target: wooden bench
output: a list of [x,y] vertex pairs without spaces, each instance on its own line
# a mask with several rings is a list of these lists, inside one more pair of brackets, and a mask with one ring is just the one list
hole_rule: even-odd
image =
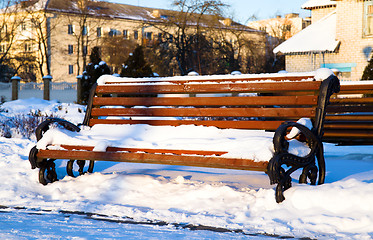
[[373,81],[361,81],[359,82],[344,82],[340,88],[340,92],[332,95],[330,100],[330,104],[327,108],[326,113],[326,118],[324,126],[324,134],[323,141],[326,142],[336,143],[340,145],[373,145]]
[[[90,160],[88,172],[92,172],[95,160],[125,162],[148,163],[248,170],[263,171],[268,174],[271,184],[277,183],[276,192],[276,202],[284,201],[283,191],[291,187],[291,173],[302,168],[300,183],[306,183],[308,178],[312,184],[323,184],[325,176],[325,166],[321,141],[326,106],[331,95],[339,90],[339,79],[333,75],[322,81],[315,81],[312,76],[276,76],[266,75],[247,78],[243,76],[213,77],[199,77],[195,79],[188,77],[135,80],[126,80],[118,78],[102,83],[108,76],[101,77],[98,84],[92,88],[83,125],[91,127],[98,124],[146,124],[152,126],[172,126],[191,125],[212,126],[221,129],[232,129],[276,131],[273,138],[274,156],[268,161],[256,161],[248,159],[224,157],[225,151],[208,151],[189,149],[154,149],[115,147],[109,147],[104,151],[92,151],[95,146],[72,146],[68,144],[60,146],[49,146],[45,149],[32,148],[29,157],[32,168],[39,168],[39,180],[43,185],[57,180],[54,161],[58,159],[70,160],[67,165],[67,175],[73,175],[72,170],[73,161],[78,159],[79,171],[82,175],[85,160]],[[308,155],[301,157],[289,153],[287,134],[292,127],[296,127],[301,131],[305,141],[311,150]],[[52,125],[56,123],[71,131],[80,132],[80,127],[61,119],[49,118],[35,130],[38,142]],[[310,118],[313,123],[312,131],[295,121],[301,117]]]

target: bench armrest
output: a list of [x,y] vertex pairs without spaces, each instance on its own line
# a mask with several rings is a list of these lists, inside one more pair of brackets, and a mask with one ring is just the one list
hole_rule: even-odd
[[50,125],[56,123],[57,123],[62,126],[66,129],[75,132],[79,132],[80,130],[80,128],[74,124],[70,122],[63,119],[57,118],[47,118],[45,121],[40,124],[39,125],[35,131],[36,137],[38,142],[41,138],[42,138],[43,134],[48,130]]

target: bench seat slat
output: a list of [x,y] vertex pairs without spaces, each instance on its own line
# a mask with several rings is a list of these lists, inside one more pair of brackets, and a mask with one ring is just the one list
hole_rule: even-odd
[[[143,152],[148,153],[169,154],[173,154],[180,155],[184,154],[189,155],[201,155],[206,156],[213,155],[220,156],[227,153],[228,152],[221,151],[189,150],[183,150],[163,149],[159,149],[137,148],[127,148],[111,147],[107,147],[106,151],[109,152]],[[65,145],[61,145],[62,148],[69,150],[78,150],[93,151],[94,147],[92,146],[85,146]]]
[[93,100],[93,106],[228,106],[239,106],[262,105],[295,105],[293,106],[302,105],[311,105],[315,106],[317,103],[317,96],[301,96],[303,97],[295,96],[261,96],[259,97],[188,97],[184,98],[178,97],[165,97],[161,98],[149,97],[95,97]]
[[104,116],[121,116],[125,117],[136,116],[167,117],[295,117],[300,116],[307,117],[311,117],[315,115],[315,108],[206,108],[200,109],[202,108],[94,108],[91,113],[93,117]]
[[147,124],[155,126],[166,125],[174,126],[187,125],[213,126],[224,129],[228,128],[247,129],[258,129],[271,130],[275,130],[284,122],[283,120],[273,121],[219,121],[207,120],[203,121],[199,120],[133,120],[111,119],[91,119],[88,126],[92,126],[98,124]]
[[263,93],[268,92],[281,92],[298,91],[302,92],[309,91],[318,91],[320,86],[321,82],[317,81],[311,81],[307,82],[302,82],[302,84],[297,84],[293,82],[269,82],[239,83],[231,84],[227,83],[215,84],[188,84],[184,85],[168,84],[146,85],[127,85],[124,87],[120,87],[113,85],[97,86],[96,91],[99,94],[110,94],[114,93],[119,94],[161,94],[174,93],[172,94],[183,93],[222,93],[231,92],[229,93],[240,92],[244,93],[247,92]]
[[161,154],[121,152],[102,152],[63,150],[39,150],[38,154],[38,158],[70,159],[73,160],[89,160],[112,161],[142,163],[162,164],[171,165],[195,166],[198,167],[223,168],[227,168],[240,170],[267,171],[268,162],[257,162],[247,159],[226,158],[220,157],[198,156],[189,157],[189,156],[170,154]]

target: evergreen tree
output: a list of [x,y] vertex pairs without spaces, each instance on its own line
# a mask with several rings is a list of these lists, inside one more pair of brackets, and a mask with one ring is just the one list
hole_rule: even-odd
[[92,63],[94,65],[98,65],[102,60],[100,54],[101,56],[100,52],[100,48],[98,47],[94,47],[91,52],[90,59],[90,63]]
[[107,74],[111,74],[110,68],[109,67],[105,62],[101,61],[100,53],[98,47],[94,47],[92,50],[90,57],[90,61],[91,61],[87,66],[85,71],[84,71],[82,76],[81,93],[82,98],[80,103],[83,104],[87,104],[88,102],[90,91],[92,87],[97,81],[98,78],[103,75]]
[[364,70],[361,80],[373,80],[373,57],[372,57],[369,62],[365,69]]
[[[373,56],[369,61],[368,65],[365,67],[361,80],[373,80]],[[364,97],[373,97],[373,94],[364,94]]]
[[137,78],[146,77],[151,77],[153,76],[153,72],[149,64],[145,61],[143,47],[141,46],[137,46],[134,51],[128,58],[125,63],[120,75],[122,77],[133,77]]

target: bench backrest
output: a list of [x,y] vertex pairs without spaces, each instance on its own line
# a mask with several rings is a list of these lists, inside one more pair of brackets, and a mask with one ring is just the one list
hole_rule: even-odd
[[176,126],[186,124],[213,126],[220,128],[251,129],[276,130],[283,121],[293,121],[303,117],[311,118],[317,128],[322,128],[322,123],[325,107],[328,99],[331,94],[331,82],[338,82],[335,76],[326,82],[315,81],[307,77],[301,77],[309,80],[290,79],[278,81],[259,79],[219,79],[175,80],[167,78],[152,81],[146,80],[141,80],[134,82],[129,80],[120,83],[112,82],[101,85],[96,85],[92,91],[86,117],[83,124],[90,126],[97,124],[136,124],[167,125]]
[[363,81],[359,82],[342,83],[340,93],[331,95],[330,104],[327,108],[324,130],[325,132],[323,141],[348,145],[351,144],[373,144],[373,81]]

